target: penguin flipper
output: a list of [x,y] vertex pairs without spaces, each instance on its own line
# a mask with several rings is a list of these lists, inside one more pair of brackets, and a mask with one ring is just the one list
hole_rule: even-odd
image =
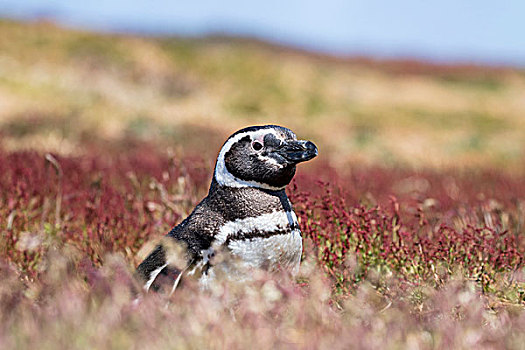
[[168,266],[166,266],[155,276],[151,276],[150,281],[148,281],[148,290],[152,290],[164,294],[170,294],[174,292],[180,282],[182,275],[182,271],[176,268]]
[[183,270],[179,269],[168,262],[163,245],[158,245],[154,250],[137,268],[137,272],[144,283],[144,289],[147,291],[152,290],[158,292],[168,292],[172,293],[179,283],[182,275]]

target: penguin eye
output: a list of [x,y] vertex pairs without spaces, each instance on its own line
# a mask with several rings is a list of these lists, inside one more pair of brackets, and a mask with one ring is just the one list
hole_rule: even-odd
[[258,141],[254,141],[252,144],[252,148],[256,151],[260,151],[263,147],[262,143],[261,143]]

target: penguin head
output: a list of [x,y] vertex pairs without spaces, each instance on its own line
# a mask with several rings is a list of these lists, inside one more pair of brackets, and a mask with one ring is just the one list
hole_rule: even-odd
[[232,187],[255,187],[273,191],[283,189],[293,178],[298,163],[310,160],[319,154],[317,148],[311,141],[298,140],[295,134],[289,129],[274,125],[248,127],[238,131],[231,135],[220,150],[215,169],[214,180],[220,185]]

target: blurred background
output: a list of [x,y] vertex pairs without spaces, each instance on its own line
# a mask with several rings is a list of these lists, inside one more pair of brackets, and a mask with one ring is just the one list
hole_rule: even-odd
[[0,0],[0,147],[10,150],[30,148],[72,155],[144,143],[160,149],[179,148],[207,157],[215,154],[227,134],[246,125],[272,123],[288,125],[302,137],[315,139],[325,159],[338,168],[355,162],[385,166],[430,167],[495,167],[512,170],[522,169],[525,147],[525,3],[517,1],[398,1],[298,1],[249,3],[235,0],[182,2],[160,0],[153,3],[138,1]]
[[[522,349],[525,339],[525,86],[525,1],[451,0],[300,0],[274,1],[0,0],[0,349],[101,349],[272,348]],[[131,273],[171,228],[185,218],[208,191],[216,156],[227,136],[246,125],[283,124],[320,147],[318,158],[300,165],[293,184],[287,188],[302,230],[304,258],[299,279],[259,277],[240,288],[211,288],[210,293],[199,293],[188,278],[170,299],[153,293],[138,296]]]

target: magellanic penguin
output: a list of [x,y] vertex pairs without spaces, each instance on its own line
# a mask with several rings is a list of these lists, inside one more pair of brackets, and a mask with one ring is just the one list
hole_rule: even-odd
[[[229,137],[220,150],[208,195],[200,202],[189,216],[167,234],[165,240],[183,247],[183,259],[170,259],[169,249],[166,244],[159,244],[147,258],[138,266],[137,271],[144,284],[145,289],[174,291],[183,275],[198,272],[200,285],[205,288],[217,275],[219,267],[226,274],[238,274],[238,269],[232,267],[233,264],[250,268],[261,268],[270,271],[281,268],[297,271],[302,253],[302,239],[295,212],[284,190],[295,174],[297,164],[315,158],[318,153],[317,147],[310,141],[298,140],[292,131],[284,127],[273,125],[248,127],[238,131]],[[219,251],[225,251],[234,259],[214,265],[212,257]]]

